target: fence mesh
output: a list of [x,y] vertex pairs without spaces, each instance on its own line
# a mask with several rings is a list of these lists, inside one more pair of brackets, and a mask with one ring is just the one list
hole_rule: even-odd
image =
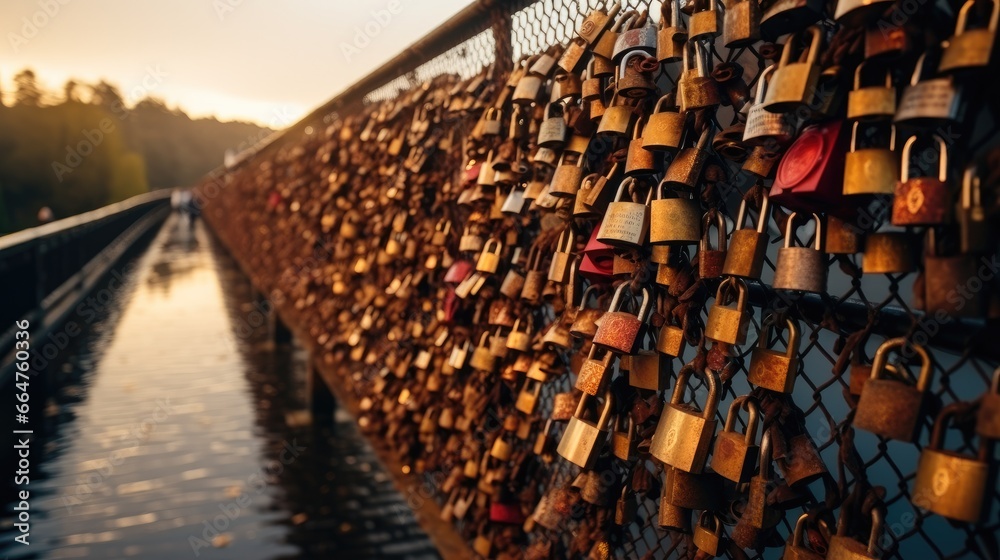
[[[849,369],[841,358],[846,337],[868,327],[872,333],[862,347],[869,359],[884,340],[901,334],[931,350],[930,389],[943,404],[976,400],[988,389],[997,361],[980,350],[988,345],[976,323],[939,321],[913,309],[916,273],[895,275],[860,274],[860,255],[829,255],[828,294],[822,297],[755,298],[750,337],[733,362],[739,370],[724,383],[717,414],[720,430],[733,400],[740,395],[757,394],[747,380],[749,359],[765,316],[774,313],[799,320],[799,374],[791,400],[802,412],[804,425],[826,465],[830,475],[809,485],[815,500],[786,511],[775,539],[786,540],[801,512],[826,505],[835,519],[840,501],[824,504],[831,492],[842,498],[860,483],[884,489],[885,518],[880,545],[884,558],[996,558],[1000,516],[994,504],[982,524],[953,523],[914,506],[911,491],[920,451],[927,445],[933,418],[927,415],[917,444],[890,441],[850,427],[853,416]],[[230,231],[265,232],[228,240],[235,253],[245,255],[247,268],[285,270],[285,278],[263,282],[290,293],[298,313],[312,305],[322,305],[323,296],[310,300],[305,294],[330,288],[330,270],[322,267],[312,288],[303,286],[290,271],[302,271],[303,243],[290,254],[249,256],[258,247],[275,254],[279,241],[264,241],[288,216],[265,219],[265,225],[255,225],[268,210],[261,204],[257,215],[247,210],[248,197],[256,199],[276,186],[286,199],[294,199],[297,188],[311,183],[349,185],[355,181],[344,177],[357,164],[382,149],[374,145],[367,154],[351,154],[331,139],[316,133],[296,140],[267,162],[250,159],[253,178],[234,172],[241,196],[225,194],[209,213],[224,239]],[[363,117],[342,123],[359,135],[369,117],[425,82],[471,78],[493,64],[493,78],[503,80],[515,61],[573,39],[578,24],[591,9],[606,8],[601,0],[543,0],[526,5],[497,5],[491,28],[459,43],[428,62],[365,95]],[[654,491],[642,496],[636,521],[606,534],[612,557],[691,558],[696,554],[689,537],[657,528],[658,502]],[[380,402],[387,396],[384,375],[393,366],[370,350],[355,357],[376,375],[355,374],[352,388],[359,399]],[[580,533],[593,529],[595,521],[607,508],[577,508],[557,532],[537,527],[526,536],[529,542],[547,538],[569,546]],[[727,178],[718,185],[721,201],[718,208],[733,230],[740,200],[758,182],[728,161]],[[527,479],[541,493],[570,484],[580,470],[557,457]],[[752,90],[767,61],[753,48],[734,50],[712,48],[716,63],[737,61],[744,69]],[[953,153],[976,153],[996,138],[996,130],[969,117],[976,128],[967,127],[950,140]],[[785,241],[773,215],[767,228],[771,233],[761,284],[772,284],[777,251]],[[544,384],[537,416],[548,418],[555,395],[572,390],[572,380],[567,375]],[[339,205],[332,194],[316,197],[313,221],[330,212],[340,224],[352,201]],[[767,542],[756,551],[728,549],[724,556],[732,558],[777,558],[781,542]],[[966,428],[960,440],[952,430],[945,441],[949,449],[975,456],[977,442]],[[348,337],[352,323],[315,330],[321,345],[335,351],[338,331]],[[493,441],[504,411],[491,409],[482,412],[497,421],[476,423],[484,443]],[[463,154],[439,154],[434,169],[461,170],[469,164]],[[462,462],[455,460],[427,468],[427,482],[435,486]],[[396,183],[396,175],[364,170],[357,182],[370,181],[379,188]],[[398,278],[377,268],[362,275],[379,291]],[[483,530],[482,517],[470,515],[457,526],[471,540]],[[391,440],[413,442],[415,425],[377,436]],[[675,64],[658,77],[663,90],[678,80],[679,66]],[[356,264],[357,254],[328,248],[332,261]],[[467,131],[479,116],[476,110],[448,123]],[[637,466],[616,464],[608,468],[617,484]],[[628,0],[624,9],[645,9],[659,15],[658,3]],[[674,370],[694,359],[700,350],[689,346],[671,366]],[[443,193],[454,176],[446,172],[430,176]],[[784,348],[788,333],[775,329],[775,336],[764,344]],[[876,222],[886,219],[885,201],[868,209]],[[428,457],[447,440],[411,452],[412,457]],[[731,110],[716,115],[722,130],[737,118]],[[799,229],[798,242],[808,243],[815,230],[810,225]],[[696,382],[689,398],[705,400],[708,390]],[[351,321],[361,316],[367,303],[353,303]],[[994,482],[986,502],[997,504],[1000,492]],[[429,310],[408,310],[408,319],[419,313],[435,314]],[[321,161],[303,164],[302,152]],[[922,374],[919,362],[910,365],[912,375]],[[442,492],[436,499],[444,506],[450,495]],[[405,112],[396,118],[407,123],[413,114]],[[723,519],[728,533],[736,520]],[[481,330],[469,334],[474,345]],[[707,320],[706,304],[698,320]],[[859,310],[871,322],[857,320]],[[391,331],[391,320],[378,334]],[[472,383],[489,383],[472,375]],[[982,282],[968,290],[984,290]]]

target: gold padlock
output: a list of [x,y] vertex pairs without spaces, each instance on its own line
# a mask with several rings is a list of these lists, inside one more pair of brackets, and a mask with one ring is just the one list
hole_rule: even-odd
[[585,404],[590,395],[585,394],[581,395],[575,412],[569,421],[557,448],[557,453],[567,460],[584,469],[592,469],[603,449],[608,435],[614,399],[610,391],[605,397],[605,401],[600,416],[596,422],[586,420],[582,418],[585,408]]
[[[788,113],[811,104],[818,84],[820,69],[818,62],[823,40],[822,30],[817,26],[813,26],[800,33],[793,34],[783,46],[780,60],[768,86],[763,105],[764,109],[771,112]],[[802,62],[792,62],[791,58],[807,32],[811,37],[811,44],[805,47],[806,52],[806,60]]]
[[665,405],[650,445],[650,454],[669,466],[691,473],[701,473],[705,466],[717,423],[715,415],[719,400],[716,376],[710,369],[705,369],[704,374],[709,390],[707,401],[702,411],[699,412],[690,405],[682,404],[682,395],[695,368],[686,366],[679,372],[670,402]]
[[891,119],[896,111],[896,90],[892,83],[892,77],[888,67],[885,71],[885,85],[862,86],[862,72],[868,62],[864,61],[856,67],[854,78],[854,89],[848,93],[847,112],[847,119]]
[[948,518],[969,523],[976,523],[981,520],[985,501],[990,495],[990,488],[995,486],[995,474],[991,478],[987,440],[980,438],[978,453],[975,457],[942,449],[947,422],[956,415],[956,407],[946,407],[936,419],[929,445],[921,451],[911,498],[914,505]]
[[[708,339],[727,344],[736,345],[742,345],[746,340],[749,318],[747,311],[747,289],[744,281],[738,278],[730,277],[720,283],[714,302],[709,312],[705,327],[705,335]],[[735,306],[729,307],[734,302]],[[734,297],[733,290],[736,292]]]
[[847,523],[846,514],[849,509],[843,505],[839,522],[837,534],[831,537],[826,558],[828,560],[857,560],[874,559],[880,557],[878,544],[882,533],[883,512],[877,507],[872,509],[872,528],[867,545],[856,540],[847,535]]
[[850,150],[845,156],[843,190],[844,195],[864,195],[893,194],[900,174],[900,166],[899,157],[894,153],[896,132],[895,126],[890,124],[890,140],[888,148],[875,146],[857,149],[857,135],[860,122],[854,122],[852,130]]
[[770,203],[768,194],[765,190],[762,195],[762,201],[755,228],[744,228],[745,221],[748,216],[747,199],[741,200],[736,223],[737,229],[732,233],[728,244],[726,256],[722,271],[723,275],[759,279],[763,267],[763,263],[769,240],[769,234],[767,230]]
[[797,374],[799,362],[798,356],[800,336],[797,322],[790,318],[786,318],[788,337],[785,351],[777,351],[769,347],[768,342],[771,331],[777,321],[777,315],[769,314],[762,322],[757,346],[751,355],[748,376],[748,381],[752,384],[769,390],[788,394],[792,392]]
[[[737,398],[731,403],[723,430],[717,435],[711,461],[711,466],[714,471],[721,476],[737,483],[745,482],[750,479],[757,465],[760,449],[756,442],[756,436],[758,428],[758,407],[756,401],[748,396],[742,396]],[[746,433],[735,432],[735,420],[741,408],[746,408],[748,415]]]
[[948,40],[940,61],[938,69],[941,73],[983,68],[990,65],[994,49],[997,29],[1000,18],[1000,0],[991,0],[992,7],[989,21],[986,28],[967,29],[969,13],[976,4],[976,0],[966,0],[959,12],[954,33]]

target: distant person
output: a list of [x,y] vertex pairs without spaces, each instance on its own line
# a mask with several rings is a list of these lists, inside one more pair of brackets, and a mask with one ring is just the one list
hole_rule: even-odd
[[54,218],[54,214],[52,210],[47,206],[41,208],[38,212],[37,219],[40,225],[50,223]]

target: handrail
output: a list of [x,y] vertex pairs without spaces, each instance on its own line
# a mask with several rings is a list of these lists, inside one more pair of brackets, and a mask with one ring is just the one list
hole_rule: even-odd
[[58,234],[62,234],[79,227],[92,224],[122,212],[144,205],[162,200],[171,196],[172,189],[162,189],[134,196],[122,201],[87,212],[72,216],[39,226],[22,230],[5,236],[0,237],[0,260],[4,257],[4,253],[15,248],[20,248]]

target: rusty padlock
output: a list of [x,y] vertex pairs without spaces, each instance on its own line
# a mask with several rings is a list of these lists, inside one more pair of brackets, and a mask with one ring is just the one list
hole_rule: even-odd
[[893,338],[884,342],[877,350],[872,368],[871,378],[866,383],[859,399],[853,423],[856,428],[868,431],[888,439],[893,439],[905,442],[912,442],[918,437],[926,411],[927,395],[932,379],[932,364],[930,356],[922,345],[909,344],[921,359],[921,368],[916,384],[912,385],[904,380],[884,378],[888,358],[890,351],[901,351],[909,342],[904,338]]

